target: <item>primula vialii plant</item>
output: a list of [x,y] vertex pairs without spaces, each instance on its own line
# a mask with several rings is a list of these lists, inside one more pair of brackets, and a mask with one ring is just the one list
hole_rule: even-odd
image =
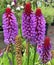
[[12,13],[10,8],[6,8],[6,10],[2,17],[3,22],[1,23],[3,24],[2,27],[3,27],[4,39],[5,44],[7,44],[7,45],[11,43],[14,44],[15,42],[15,38],[17,34],[18,36],[18,24],[15,16],[13,12]]
[[35,37],[35,27],[36,25],[35,20],[35,16],[32,10],[31,9],[31,4],[30,3],[26,3],[23,14],[22,15],[22,35],[26,40],[26,41],[30,40],[29,41],[33,38],[34,35]]
[[[24,10],[22,14],[22,22],[21,27],[23,39],[24,37],[26,41],[26,57],[27,55],[26,60],[27,58],[26,62],[27,60],[27,65],[31,64],[28,62],[30,62],[29,59],[31,58],[33,61],[32,60],[33,64],[34,65],[35,65],[36,61],[36,53],[37,51],[39,55],[39,59],[41,59],[41,61],[43,64],[43,65],[47,63],[49,60],[50,62],[51,56],[51,51],[50,53],[51,48],[51,44],[50,39],[49,37],[45,37],[45,26],[46,22],[44,17],[42,13],[40,8],[37,8],[35,13],[32,11],[31,6],[31,2],[30,4],[29,2],[25,4]],[[2,20],[3,33],[4,37],[4,42],[7,46],[8,44],[7,50],[8,52],[9,47],[11,47],[12,59],[13,63],[12,61],[12,65],[16,64],[14,62],[15,57],[14,59],[14,57],[16,54],[16,57],[17,65],[22,65],[22,44],[21,37],[18,36],[18,23],[16,18],[14,14],[11,10],[11,8],[6,8],[5,12],[3,13]],[[33,45],[33,49],[35,49],[31,51],[35,52],[33,54],[34,57],[30,56],[31,53],[30,50],[31,52],[30,47],[32,47]],[[15,48],[16,52],[14,55],[14,46],[15,44]],[[13,0],[15,3],[16,5],[17,1],[17,0]],[[30,46],[31,44],[32,46]],[[24,56],[23,57],[24,59]]]
[[[35,57],[36,51],[38,49],[36,49],[39,44],[40,47],[43,43],[44,44],[45,32],[45,24],[46,22],[44,17],[42,13],[40,8],[37,8],[35,14],[35,20],[36,24],[35,31],[35,35],[30,42],[31,44],[35,46],[34,52],[35,50],[34,54],[34,58],[33,65],[34,65],[35,61]],[[39,52],[39,51],[38,50],[38,52]]]
[[44,17],[42,13],[40,8],[37,8],[35,13],[36,21],[35,20],[36,24],[35,31],[36,32],[34,37],[31,42],[33,45],[36,44],[41,45],[39,44],[43,44],[45,36],[45,24],[46,22]]
[[44,17],[42,13],[40,8],[37,8],[36,11],[35,16],[36,14],[36,30],[35,28],[36,34],[36,43],[38,44],[42,44],[44,42],[45,34],[45,26],[46,22]]
[[40,58],[44,64],[51,60],[51,45],[50,38],[49,37],[45,37],[44,44],[42,46],[42,53],[40,53]]
[[2,27],[3,27],[4,39],[5,44],[9,46],[10,43],[11,45],[11,49],[12,57],[13,65],[14,65],[14,54],[13,50],[14,52],[14,48],[13,44],[15,44],[15,38],[18,34],[18,25],[17,20],[14,14],[11,10],[10,8],[6,8],[6,9],[2,17],[2,21],[3,19],[2,24],[3,24]]
[[[25,4],[24,11],[22,15],[22,34],[23,38],[25,38],[27,42],[26,47],[26,52],[28,55],[28,64],[26,65],[29,65],[29,43],[31,39],[35,36],[35,30],[36,24],[35,19],[35,15],[31,9],[31,2],[30,4],[29,2]],[[27,49],[27,47],[28,47],[28,48]]]

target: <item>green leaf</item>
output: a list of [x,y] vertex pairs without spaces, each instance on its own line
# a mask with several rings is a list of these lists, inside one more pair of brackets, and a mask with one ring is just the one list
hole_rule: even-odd
[[0,58],[0,65],[2,65],[3,61],[2,59],[4,58]]
[[22,58],[22,65],[27,65],[27,57],[25,52]]
[[7,55],[6,51],[5,53],[4,51],[3,59],[2,60],[4,65],[10,65]]
[[14,58],[14,65],[17,65],[16,55]]
[[51,65],[54,65],[54,59],[51,60]]
[[8,55],[11,60],[12,60],[12,55],[9,51]]

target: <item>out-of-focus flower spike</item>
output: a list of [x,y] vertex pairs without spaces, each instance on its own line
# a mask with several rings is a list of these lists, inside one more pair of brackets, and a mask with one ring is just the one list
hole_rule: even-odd
[[15,41],[16,42],[15,45],[16,51],[16,55],[17,65],[22,65],[22,52],[21,54],[22,50],[22,42],[20,37],[18,36],[16,36]]
[[13,0],[16,5],[17,1],[18,0]]

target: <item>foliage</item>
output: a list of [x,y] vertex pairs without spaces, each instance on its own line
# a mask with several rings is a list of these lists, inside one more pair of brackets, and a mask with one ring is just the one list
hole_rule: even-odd
[[[12,61],[12,55],[9,51],[8,56],[6,52],[5,51],[2,57],[0,57],[0,65],[3,65],[1,64],[6,65],[10,65]],[[33,65],[33,62],[31,61],[33,61],[34,49],[32,46],[30,49],[30,54],[29,65]],[[22,65],[27,65],[27,57],[25,51],[22,58]],[[39,57],[37,53],[36,55],[36,58],[35,65],[41,65],[39,64],[40,62]],[[54,59],[51,60],[51,61],[46,64],[50,65],[54,65]],[[17,65],[16,60],[16,56],[14,60],[14,62],[15,60],[14,65]],[[11,61],[11,62],[10,63],[10,61]]]

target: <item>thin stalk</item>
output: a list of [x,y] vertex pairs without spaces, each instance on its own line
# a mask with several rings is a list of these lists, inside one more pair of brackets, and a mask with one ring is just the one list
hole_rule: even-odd
[[29,42],[28,44],[28,65],[29,65]]
[[14,47],[12,43],[11,42],[11,47],[12,59],[12,65],[14,65],[14,52],[13,54]]
[[43,63],[43,65],[47,65],[45,64]]
[[28,45],[28,60],[27,65],[29,65],[29,55],[30,57],[29,50],[29,42],[27,43]]
[[37,48],[37,43],[34,49],[34,56],[33,61],[33,65],[35,65],[35,60]]
[[12,65],[12,61],[8,55],[8,52],[7,55],[10,65]]

